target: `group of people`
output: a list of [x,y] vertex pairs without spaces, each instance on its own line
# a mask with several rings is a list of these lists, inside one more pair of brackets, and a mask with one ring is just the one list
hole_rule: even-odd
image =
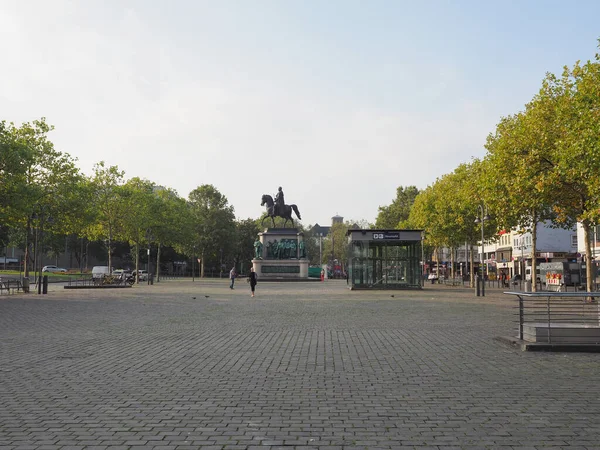
[[[247,280],[250,286],[251,290],[251,297],[255,297],[255,290],[257,283],[257,275],[253,267],[252,267],[248,276]],[[235,281],[237,274],[234,266],[230,271],[229,275],[230,281],[230,289],[233,290]]]

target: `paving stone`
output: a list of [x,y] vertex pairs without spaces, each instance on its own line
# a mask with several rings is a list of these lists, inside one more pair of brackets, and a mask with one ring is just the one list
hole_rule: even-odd
[[600,448],[600,386],[597,382],[598,357],[593,354],[525,353],[497,342],[494,337],[515,334],[514,301],[489,288],[484,298],[477,298],[471,290],[428,286],[421,291],[379,292],[347,291],[345,282],[309,283],[260,283],[259,294],[251,302],[245,289],[229,290],[226,280],[169,281],[122,290],[65,291],[53,288],[47,296],[19,295],[0,297],[0,449],[42,449],[207,448],[390,449],[477,449]]

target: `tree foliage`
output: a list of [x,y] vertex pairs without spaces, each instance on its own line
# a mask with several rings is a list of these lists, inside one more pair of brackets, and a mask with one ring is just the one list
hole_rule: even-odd
[[396,197],[389,206],[380,206],[378,216],[377,215],[375,226],[381,229],[394,229],[403,227],[404,223],[408,220],[412,206],[419,192],[419,190],[414,186],[409,186],[405,187],[399,186],[396,193]]
[[212,185],[201,185],[189,194],[189,201],[193,224],[194,235],[193,240],[194,245],[197,250],[201,260],[201,274],[203,278],[206,262],[210,259],[221,262],[220,257],[222,253],[226,254],[231,253],[233,242],[232,237],[235,231],[235,219],[233,206],[229,205],[227,198]]

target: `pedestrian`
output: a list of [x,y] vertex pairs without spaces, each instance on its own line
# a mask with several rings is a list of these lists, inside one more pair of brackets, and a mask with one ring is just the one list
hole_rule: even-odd
[[249,277],[248,279],[250,284],[251,290],[251,297],[255,297],[255,289],[257,282],[257,275],[255,271],[253,266],[250,270]]
[[231,281],[230,285],[230,289],[234,290],[234,283],[236,276],[235,267],[233,267],[230,271],[229,276]]
[[325,276],[325,272],[323,268],[321,271],[320,278],[320,279],[323,283]]

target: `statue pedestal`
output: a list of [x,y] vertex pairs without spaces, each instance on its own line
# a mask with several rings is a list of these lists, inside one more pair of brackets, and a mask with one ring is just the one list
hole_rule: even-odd
[[308,281],[308,269],[309,263],[304,254],[303,233],[294,228],[269,228],[259,234],[259,239],[262,244],[262,258],[256,258],[252,260],[253,266],[259,280],[268,281]]

